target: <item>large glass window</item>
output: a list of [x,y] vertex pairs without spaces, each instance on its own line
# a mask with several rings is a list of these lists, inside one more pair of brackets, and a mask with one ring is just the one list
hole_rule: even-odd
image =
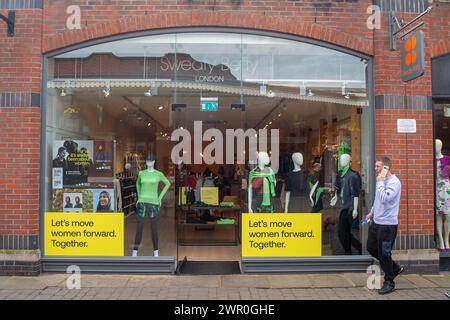
[[[367,60],[313,44],[266,36],[235,33],[208,33],[188,32],[133,38],[96,45],[54,56],[48,60],[46,133],[45,214],[45,255],[104,256],[153,255],[187,257],[191,260],[239,260],[241,253],[241,215],[249,211],[273,214],[321,212],[321,255],[362,254],[361,240],[364,236],[360,221],[369,206],[370,133],[367,91]],[[352,219],[354,197],[358,198],[358,218]],[[247,143],[239,144],[239,135],[243,135]],[[270,159],[264,168],[264,151]],[[336,194],[338,198],[335,205],[331,205]],[[349,192],[356,185],[356,194]]]

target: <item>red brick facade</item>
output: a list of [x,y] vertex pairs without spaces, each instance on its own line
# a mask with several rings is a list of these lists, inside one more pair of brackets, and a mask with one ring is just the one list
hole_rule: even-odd
[[[157,29],[203,27],[227,27],[271,31],[311,38],[372,56],[374,63],[374,94],[377,98],[375,117],[376,139],[376,156],[386,155],[391,157],[397,174],[403,183],[403,188],[399,234],[432,236],[434,232],[433,161],[433,133],[431,108],[427,100],[431,95],[431,58],[450,52],[450,3],[434,1],[434,10],[424,18],[425,23],[426,69],[425,75],[408,83],[402,83],[400,75],[400,50],[393,52],[389,50],[388,25],[388,12],[382,11],[381,30],[369,30],[365,24],[369,16],[367,9],[374,1],[368,0],[336,1],[302,1],[212,0],[118,1],[114,0],[93,2],[60,0],[44,0],[42,8],[16,9],[16,35],[12,38],[6,37],[4,23],[0,29],[0,117],[1,121],[0,132],[0,235],[38,235],[38,213],[40,110],[27,93],[40,94],[42,78],[42,54],[95,39],[133,32]],[[70,5],[80,5],[82,29],[71,31],[66,29],[66,8]],[[396,133],[396,118],[417,118],[417,134],[406,135]],[[413,110],[407,105],[396,105],[392,101],[409,100],[405,97],[417,97],[419,106]],[[405,21],[409,21],[416,13],[398,13]],[[1,13],[6,14],[7,10],[1,9]]]

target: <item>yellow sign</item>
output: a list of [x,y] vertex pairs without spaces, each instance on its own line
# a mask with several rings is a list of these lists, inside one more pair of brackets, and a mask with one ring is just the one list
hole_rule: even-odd
[[46,256],[124,256],[124,218],[123,213],[62,213],[46,212],[45,216],[44,243]]
[[305,213],[271,214],[265,213],[261,214],[247,213],[242,215],[242,257],[309,257],[322,255],[322,215],[319,213]]
[[219,204],[218,193],[218,188],[216,187],[201,187],[201,192],[200,190],[201,196],[201,201],[209,205],[216,206],[220,205]]

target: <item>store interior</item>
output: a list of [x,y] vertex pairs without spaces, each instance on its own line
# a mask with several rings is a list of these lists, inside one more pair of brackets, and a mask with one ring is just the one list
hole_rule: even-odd
[[[178,260],[240,261],[241,255],[241,214],[248,212],[247,182],[250,172],[257,164],[258,153],[252,153],[248,145],[231,151],[232,162],[206,164],[202,155],[215,140],[203,141],[198,155],[195,146],[194,122],[201,122],[201,133],[214,128],[226,139],[226,130],[254,130],[256,139],[266,130],[268,137],[267,153],[272,157],[271,130],[279,130],[279,141],[273,214],[283,214],[286,200],[286,177],[294,168],[292,158],[293,153],[302,153],[301,170],[313,174],[313,163],[321,163],[320,184],[324,189],[322,215],[322,256],[344,255],[337,234],[340,207],[330,205],[336,179],[338,155],[343,150],[351,155],[351,168],[360,174],[362,184],[357,218],[350,231],[362,242],[364,236],[358,223],[367,212],[369,194],[370,120],[366,85],[367,61],[320,47],[267,37],[224,35],[219,36],[237,44],[220,43],[216,35],[200,36],[187,34],[184,45],[181,37],[126,41],[130,44],[118,42],[72,52],[50,60],[46,99],[46,138],[47,146],[46,211],[59,211],[62,207],[63,190],[55,190],[55,182],[52,176],[52,160],[64,141],[101,141],[112,143],[113,167],[110,176],[90,177],[84,185],[74,191],[82,193],[84,188],[111,188],[116,184],[114,210],[124,214],[124,256],[132,256],[138,222],[137,211],[136,179],[140,171],[146,170],[146,158],[149,153],[155,154],[155,169],[161,171],[172,184],[163,199],[157,222],[159,256],[174,256]],[[218,204],[232,204],[227,210],[222,207],[195,210],[193,203],[199,201],[198,194],[188,192],[206,181],[205,172],[211,172],[212,186],[218,188]],[[146,220],[137,256],[154,256],[150,222]],[[193,138],[189,149],[172,156],[172,150],[180,142],[170,140],[173,133],[181,128]],[[296,80],[291,69],[297,69],[311,80]],[[301,58],[294,63],[289,62],[296,54]],[[188,157],[192,161],[179,162],[181,157]],[[246,58],[239,47],[248,49]],[[213,108],[207,108],[205,101],[212,104]],[[155,51],[153,56],[147,53],[151,49]],[[156,44],[149,49],[147,42]],[[311,212],[309,206],[303,212]]]

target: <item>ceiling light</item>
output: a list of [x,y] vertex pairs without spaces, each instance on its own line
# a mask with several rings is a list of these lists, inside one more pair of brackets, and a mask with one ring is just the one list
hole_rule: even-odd
[[311,97],[315,95],[316,94],[312,93],[311,89],[309,89],[308,92],[307,96]]
[[62,89],[60,95],[61,97],[65,97],[66,95],[66,93],[64,89]]
[[148,97],[154,96],[153,95],[150,87],[148,90],[149,91],[147,91],[143,94]]
[[111,90],[109,86],[104,89],[102,91],[106,98],[107,97],[110,95]]
[[267,93],[267,97],[271,98],[275,96],[275,93],[271,90],[270,89]]
[[161,105],[159,107],[158,105],[158,110],[161,110],[165,107]]
[[149,128],[151,125],[150,121],[147,125]]
[[345,96],[344,94],[344,98],[349,99],[350,99],[350,94],[348,93],[347,92]]
[[183,130],[184,130],[183,126],[181,126],[180,129]]
[[128,111],[127,107],[123,107],[123,111]]
[[278,117],[281,117],[282,114],[280,113],[279,112]]

